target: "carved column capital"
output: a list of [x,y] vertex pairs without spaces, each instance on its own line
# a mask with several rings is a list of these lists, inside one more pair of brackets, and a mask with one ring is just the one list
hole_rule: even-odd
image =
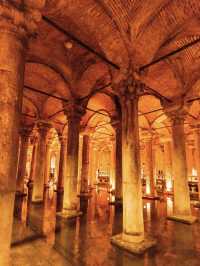
[[176,103],[170,103],[162,102],[162,103],[164,110],[165,113],[172,122],[173,125],[179,125],[184,124],[185,119],[187,114],[188,114],[188,110],[190,105],[186,103],[184,103],[183,99],[177,99]]
[[40,135],[40,136],[45,137],[46,137],[46,136],[48,132],[51,128],[52,126],[49,122],[43,121],[38,121],[37,124],[37,128]]
[[200,124],[198,123],[195,124],[190,127],[193,129],[193,133],[200,135]]
[[80,127],[80,132],[81,136],[82,136],[86,135],[91,137],[95,132],[95,127],[90,127],[87,125],[88,126],[82,125]]
[[85,113],[86,112],[84,106],[80,105],[82,104],[78,105],[77,103],[71,103],[67,105],[64,108],[64,112],[66,115],[68,120],[79,120],[79,122],[81,118]]
[[140,81],[133,78],[133,76],[130,76],[126,79],[128,80],[125,80],[119,85],[120,97],[123,102],[130,101],[128,100],[138,99],[144,92],[145,88],[145,84],[144,84]]
[[44,7],[46,1],[42,0],[27,0],[23,1],[17,1],[17,3],[14,3],[10,1],[1,1],[0,4],[0,32],[9,32],[16,35],[20,38],[25,39],[30,35],[34,34],[36,31],[38,22],[40,21],[42,17],[40,11],[40,9]]
[[59,134],[58,136],[60,144],[61,144],[61,146],[67,145],[67,137],[65,135]]
[[121,118],[116,117],[112,117],[111,120],[111,124],[112,126],[115,130],[116,131],[121,129],[122,123]]
[[23,138],[23,141],[28,142],[30,138],[32,133],[32,129],[34,129],[32,127],[24,126],[25,127],[21,127],[19,131],[19,133],[21,137],[22,140]]
[[155,133],[154,135],[153,132],[145,131],[146,132],[142,132],[142,140],[144,143],[148,143],[153,141],[155,137]]

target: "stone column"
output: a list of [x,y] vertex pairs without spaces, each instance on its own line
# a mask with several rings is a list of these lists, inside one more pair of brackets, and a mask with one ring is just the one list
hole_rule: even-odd
[[45,177],[45,170],[46,160],[45,162],[46,154],[46,142],[47,134],[50,128],[50,124],[44,121],[41,121],[37,123],[38,129],[38,145],[37,149],[36,162],[35,175],[34,179],[33,192],[32,201],[35,202],[42,202],[43,200],[44,185]]
[[37,150],[37,145],[38,139],[35,135],[31,140],[31,144],[33,145],[32,152],[31,165],[30,176],[29,178],[32,183],[35,175],[35,173],[36,160]]
[[138,103],[137,86],[132,82],[131,84],[127,85],[126,89],[123,93],[123,96],[119,99],[121,100],[122,116],[122,150],[123,188],[123,233],[112,238],[112,243],[133,253],[142,253],[148,248],[156,244],[156,242],[144,236],[143,208],[142,199],[142,195],[140,165],[139,135],[138,112]]
[[21,139],[20,152],[18,164],[17,181],[17,185],[15,197],[14,214],[18,219],[24,222],[26,221],[27,198],[27,192],[25,188],[25,181],[26,171],[27,159],[29,144],[30,135],[32,131],[31,128],[25,127],[20,130]]
[[21,139],[20,152],[18,164],[17,182],[17,189],[16,187],[17,192],[19,192],[23,193],[24,191],[24,179],[26,174],[26,170],[27,156],[29,144],[30,135],[32,130],[29,128],[24,128],[20,130]]
[[[154,199],[158,198],[156,196],[155,182],[154,177],[154,162],[153,157],[154,159],[153,152],[153,136],[151,134],[147,134],[149,135],[144,139],[145,143],[145,150],[146,168],[146,173],[148,177],[150,192],[149,190],[148,197]],[[147,184],[146,185],[147,187]]]
[[0,71],[1,75],[0,82],[0,121],[1,127],[0,150],[0,208],[1,212],[0,223],[0,234],[1,238],[0,245],[0,265],[5,266],[10,265],[10,257],[9,253],[10,249],[13,215],[14,197],[16,186],[17,157],[19,137],[18,135],[19,129],[19,121],[21,109],[22,97],[22,92],[24,81],[25,51],[25,45],[28,35],[36,29],[36,23],[41,18],[35,9],[34,11],[34,3],[31,10],[29,10],[28,6],[22,10],[18,9],[19,3],[14,5],[13,1],[1,1],[0,6],[0,41],[1,45],[0,50]]
[[122,128],[121,121],[117,121],[117,124],[116,121],[113,125],[116,134],[115,141],[116,142],[115,147],[115,176],[116,180],[115,185],[115,199],[117,203],[123,202],[122,201]]
[[196,221],[196,217],[193,217],[191,214],[190,199],[188,182],[187,175],[187,167],[185,147],[184,123],[185,115],[184,111],[177,110],[168,114],[171,119],[172,123],[172,129],[173,151],[173,165],[174,187],[174,208],[173,215],[167,218],[190,224]]
[[46,142],[46,149],[45,162],[45,166],[44,181],[44,185],[45,189],[48,189],[49,188],[49,184],[50,168],[50,160],[51,150],[51,146],[52,142],[51,139],[47,139]]
[[172,166],[172,152],[171,141],[167,140],[169,141],[164,142],[164,156],[165,172],[166,184],[166,188],[167,192],[172,192],[173,188],[173,183]]
[[66,218],[79,215],[80,214],[78,211],[79,201],[77,195],[78,173],[78,166],[79,144],[79,139],[80,123],[81,117],[84,113],[83,108],[77,105],[73,104],[71,104],[66,108],[66,112],[68,120],[68,135],[67,148],[66,171],[66,175],[64,181],[64,193],[63,206],[63,210],[61,215]]
[[83,196],[88,196],[88,182],[89,164],[89,136],[85,134],[84,136],[83,134],[83,139],[82,156],[82,161],[81,178],[81,186],[80,195]]
[[197,127],[196,125],[196,130],[194,131],[195,141],[195,148],[196,148],[195,150],[196,164],[198,180],[198,187],[199,201],[200,199],[200,125],[198,125]]
[[91,141],[91,145],[90,150],[91,148],[90,156],[91,154],[90,159],[90,177],[91,181],[90,179],[90,184],[93,190],[95,187],[95,185],[97,181],[96,178],[96,172],[98,168],[98,148],[96,146],[94,141]]
[[60,144],[60,151],[59,168],[58,178],[57,187],[57,212],[63,211],[62,210],[63,206],[63,202],[64,184],[64,180],[66,173],[66,164],[67,146],[67,138],[63,136],[59,136]]
[[59,168],[58,179],[57,186],[57,190],[59,191],[63,191],[64,189],[64,181],[66,169],[66,163],[67,147],[67,138],[63,136],[59,136],[60,144],[60,153]]

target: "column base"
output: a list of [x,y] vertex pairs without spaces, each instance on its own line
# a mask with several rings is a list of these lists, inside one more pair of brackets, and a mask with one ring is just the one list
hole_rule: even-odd
[[36,204],[42,204],[43,203],[43,199],[35,199],[31,201],[33,202],[31,203]]
[[157,242],[155,239],[148,237],[143,237],[142,240],[139,236],[138,239],[134,236],[128,235],[128,239],[126,239],[126,235],[122,234],[118,234],[120,235],[116,235],[111,238],[111,243],[122,249],[131,253],[139,255],[144,253],[147,250],[155,246],[156,246]]
[[61,212],[63,208],[63,204],[64,190],[62,189],[58,189],[54,191],[57,193],[57,199],[56,208],[56,212]]
[[24,222],[26,221],[27,205],[28,201],[27,203],[27,194],[23,192],[19,191],[16,191],[15,197],[14,210],[14,216],[18,218],[20,221]]
[[87,192],[82,192],[77,196],[81,199],[85,199],[86,200],[92,197],[91,193]]
[[149,194],[145,194],[145,196],[144,194],[142,198],[145,199],[156,200],[160,200],[160,197],[158,196],[153,195]]
[[192,205],[196,208],[200,208],[200,200],[199,202],[196,202]]
[[115,201],[109,202],[110,205],[114,205],[114,206],[122,208],[123,204],[123,200],[120,198],[115,198]]
[[78,217],[82,215],[83,213],[81,211],[75,210],[65,210],[65,208],[62,212],[58,212],[56,215],[59,217],[66,219],[69,219]]
[[188,224],[192,224],[196,222],[197,221],[197,217],[190,215],[185,216],[181,215],[170,215],[172,216],[167,216],[167,219],[172,220],[174,221],[183,223]]

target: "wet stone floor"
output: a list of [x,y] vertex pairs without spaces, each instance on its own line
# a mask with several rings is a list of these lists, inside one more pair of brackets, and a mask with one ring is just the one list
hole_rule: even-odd
[[172,212],[173,204],[171,198],[166,198],[162,201],[144,200],[143,205],[145,228],[146,232],[157,239],[158,243],[156,247],[146,252],[144,255],[136,256],[121,250],[110,244],[110,237],[122,231],[122,210],[114,206],[107,203],[96,194],[89,200],[88,204],[84,204],[85,214],[81,217],[68,220],[56,216],[56,194],[46,195],[45,200],[43,205],[31,205],[28,211],[28,226],[16,220],[13,226],[13,245],[11,250],[12,266],[66,266],[70,265],[79,266],[163,266],[167,265],[172,266],[200,266],[200,209],[193,208],[193,214],[198,217],[198,222],[192,225],[188,225],[172,221],[166,220],[166,215]]

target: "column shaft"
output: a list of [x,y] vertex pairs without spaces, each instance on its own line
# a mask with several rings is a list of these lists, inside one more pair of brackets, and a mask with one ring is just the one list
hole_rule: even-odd
[[115,186],[115,194],[116,200],[121,200],[122,198],[122,133],[121,122],[117,125],[116,130],[116,134],[115,157],[115,175],[116,179]]
[[79,141],[79,137],[80,119],[75,116],[69,116],[68,123],[68,133],[67,150],[66,171],[66,175],[64,181],[64,190],[63,209],[66,210],[77,210],[78,206],[77,188],[78,174],[78,163]]
[[154,171],[153,166],[154,168],[153,152],[153,148],[152,139],[148,139],[146,142],[146,165],[147,175],[149,179],[150,188],[150,192],[151,196],[155,196],[156,193],[155,188],[154,175]]
[[175,215],[186,216],[191,215],[190,200],[188,183],[187,174],[187,168],[186,157],[185,146],[184,125],[184,120],[179,119],[181,120],[177,120],[173,121],[172,129],[173,145],[173,164],[174,186],[174,213]]
[[198,128],[195,132],[195,148],[196,148],[195,150],[196,154],[195,153],[196,157],[195,155],[196,159],[196,164],[198,179],[198,188],[199,200],[200,198],[200,129]]
[[44,176],[45,174],[44,183],[45,187],[48,187],[49,182],[50,170],[50,163],[51,147],[51,142],[47,140],[46,149],[46,153],[45,158],[46,156],[45,163],[45,172]]
[[82,161],[81,178],[81,194],[88,193],[88,182],[89,164],[89,137],[88,135],[84,135],[83,138],[82,156]]
[[172,167],[172,152],[171,141],[170,143],[169,141],[164,143],[164,154],[165,170],[166,187],[166,188],[168,192],[172,192],[173,184]]
[[141,188],[140,167],[140,161],[139,138],[138,111],[138,100],[137,96],[133,97],[126,97],[123,103],[122,110],[122,158],[123,180],[123,232],[127,237],[130,236],[136,240],[140,238],[140,242],[144,237],[143,209],[142,202],[142,192]]
[[63,138],[61,138],[60,141],[61,144],[60,148],[60,152],[59,169],[58,178],[57,189],[61,191],[63,191],[64,183],[65,174],[66,170],[66,163],[67,147],[67,139]]
[[33,145],[32,151],[31,166],[30,175],[29,179],[32,181],[33,181],[35,174],[36,161],[37,149],[37,139],[36,136],[33,140],[32,146]]
[[[16,187],[16,178],[19,136],[19,121],[21,112],[24,81],[25,57],[25,43],[29,34],[35,31],[37,23],[39,21],[38,10],[35,9],[34,3],[32,4],[30,13],[29,6],[29,2],[23,10],[18,9],[16,4],[12,1],[1,1],[0,4],[0,57],[0,72],[1,76],[0,81],[0,124],[1,128],[0,149],[0,208],[1,212],[0,227],[0,234],[1,238],[0,245],[0,265],[5,266],[10,265],[9,254],[11,239],[13,216],[14,198],[14,194]],[[41,8],[42,6],[37,6],[37,8]]]
[[26,173],[26,167],[28,151],[29,143],[29,136],[26,132],[22,132],[21,137],[20,153],[18,165],[17,183],[17,191],[23,192],[24,190],[24,180]]
[[0,41],[1,45],[0,50],[0,71],[1,75],[0,82],[0,124],[1,128],[0,149],[0,210],[1,214],[0,223],[0,234],[1,238],[0,243],[0,265],[4,266],[8,266],[10,257],[9,253],[10,249],[11,237],[13,218],[14,194],[16,187],[16,176],[18,152],[19,134],[18,136],[19,128],[19,122],[22,98],[22,93],[25,61],[24,63],[25,54],[24,47],[20,39],[17,35],[9,31],[9,29],[5,29],[5,25],[2,25],[2,13],[1,11],[0,24]]
[[45,178],[45,168],[46,160],[45,162],[46,154],[46,138],[49,127],[49,125],[45,123],[42,122],[38,124],[38,132],[39,130],[38,143],[36,159],[36,164],[35,173],[33,190],[33,194],[32,198],[33,202],[39,202],[43,201],[44,184]]

